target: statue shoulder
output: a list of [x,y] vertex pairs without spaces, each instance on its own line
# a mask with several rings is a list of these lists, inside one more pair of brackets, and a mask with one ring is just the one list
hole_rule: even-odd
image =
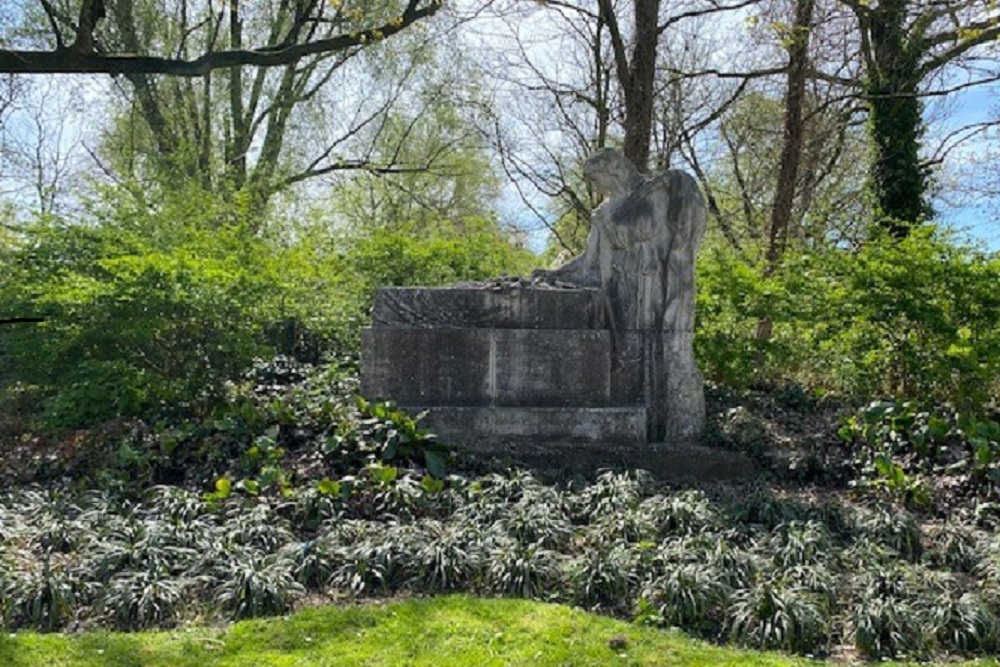
[[694,176],[685,171],[675,169],[671,169],[664,172],[657,177],[657,180],[661,182],[674,193],[685,194],[690,193],[700,199],[702,198],[700,185]]

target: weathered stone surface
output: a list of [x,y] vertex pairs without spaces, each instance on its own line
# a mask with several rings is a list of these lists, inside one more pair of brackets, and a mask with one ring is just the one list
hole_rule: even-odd
[[707,213],[695,179],[676,169],[651,178],[643,177],[626,158],[613,149],[604,149],[588,159],[584,168],[585,176],[597,192],[609,197],[593,212],[590,233],[584,253],[555,270],[536,272],[536,277],[544,281],[557,281],[589,287],[600,287],[609,297],[615,327],[619,330],[638,330],[693,331],[695,255],[706,228]]
[[373,327],[480,328],[515,329],[607,329],[606,300],[602,291],[595,289],[554,289],[534,288],[529,285],[522,288],[492,288],[459,286],[442,288],[382,288],[377,291],[373,308]]
[[489,405],[492,400],[490,363],[491,331],[487,329],[385,329],[367,328],[362,331],[362,394],[374,399],[390,399],[402,405]]
[[612,338],[611,373],[611,404],[616,405],[644,405],[645,389],[645,360],[643,348],[644,332],[627,331],[618,333]]
[[693,333],[676,331],[664,333],[663,358],[662,365],[665,370],[666,381],[663,393],[664,417],[664,429],[663,440],[669,443],[694,443],[700,439],[704,431],[705,411],[704,383],[702,374],[695,364],[693,352]]
[[[614,408],[588,411],[588,416],[575,415],[570,425],[576,425],[579,437],[567,437],[556,422],[545,431],[545,425],[551,423],[547,414],[551,409],[532,410],[538,415],[526,415],[526,409],[489,410],[472,408],[432,409],[427,418],[441,438],[448,436],[465,451],[486,456],[502,458],[542,470],[573,470],[589,473],[602,468],[646,469],[664,481],[689,482],[732,481],[752,477],[757,471],[755,464],[744,454],[712,447],[684,444],[648,443],[631,438],[643,430],[645,419],[641,409]],[[474,430],[488,435],[478,438],[473,436]]]
[[[507,452],[512,443],[523,446],[535,443],[544,448],[549,443],[572,441],[600,448],[622,443],[645,444],[646,430],[645,409],[640,407],[568,408],[529,408],[495,407],[483,408],[461,407],[430,407],[423,424],[442,441],[457,444],[464,450],[485,453]],[[416,410],[428,406],[409,406]]]
[[[404,407],[432,409],[428,424],[445,440],[478,451],[547,459],[566,457],[568,465],[622,464],[650,468],[657,467],[668,477],[686,476],[697,466],[710,469],[721,454],[699,449],[680,455],[685,445],[699,441],[704,427],[703,379],[693,359],[694,259],[705,228],[705,208],[693,178],[675,170],[650,178],[642,176],[618,153],[606,149],[587,161],[584,173],[596,190],[609,196],[594,212],[586,252],[557,270],[537,272],[531,284],[517,277],[444,288],[388,288],[377,291],[371,328],[363,331],[363,392],[371,398],[393,400]],[[648,444],[666,441],[665,448]],[[704,454],[701,464],[691,463]]]
[[[535,272],[537,280],[576,284],[582,287],[600,287],[608,298],[612,330],[620,336],[633,331],[642,332],[642,354],[644,398],[649,414],[649,439],[691,444],[699,439],[704,429],[703,379],[694,362],[693,341],[695,290],[694,270],[696,254],[706,226],[706,209],[696,183],[688,174],[673,170],[651,178],[644,177],[620,153],[609,148],[589,158],[583,172],[595,190],[609,198],[593,212],[588,244],[584,253],[553,271]],[[614,394],[630,391],[620,386],[634,378],[627,372],[615,383]],[[636,358],[631,351],[621,361]]]
[[363,357],[362,393],[372,398],[393,400],[398,403],[428,406],[526,406],[543,407],[566,406],[606,406],[611,404],[611,333],[605,330],[485,329],[371,328],[362,331]]
[[540,407],[563,406],[608,406],[611,401],[610,381],[611,349],[610,331],[509,329],[493,331],[493,401],[495,405]]

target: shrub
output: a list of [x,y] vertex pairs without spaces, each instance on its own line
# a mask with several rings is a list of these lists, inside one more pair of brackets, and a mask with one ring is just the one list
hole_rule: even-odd
[[975,535],[968,529],[960,525],[948,523],[936,528],[929,534],[930,542],[930,559],[935,564],[957,572],[971,572],[975,570],[980,560],[980,549]]
[[27,628],[50,632],[63,628],[73,617],[78,601],[87,595],[89,587],[81,581],[63,564],[46,557],[41,564],[37,563],[30,569],[11,572],[0,578],[0,599],[3,611],[2,615],[7,626],[12,629]]
[[720,572],[703,564],[689,563],[668,566],[664,574],[645,585],[641,596],[656,608],[662,623],[700,632],[708,632],[720,625],[730,589],[721,581]]
[[[994,288],[1000,274],[1000,261],[927,225],[901,241],[872,238],[857,250],[811,242],[808,247],[787,249],[780,268],[764,277],[763,262],[744,258],[725,246],[700,253],[697,269],[699,286],[696,352],[707,378],[737,388],[764,381],[776,386],[790,380],[819,391],[834,391],[851,396],[885,395],[948,401],[971,407],[984,405],[997,393],[1000,298]],[[772,322],[773,334],[767,338],[755,336],[756,324],[764,317]]]
[[498,522],[498,526],[512,538],[523,544],[537,544],[548,549],[558,549],[565,545],[573,534],[572,527],[560,502],[538,498],[533,495],[526,495],[520,501],[509,507]]
[[829,618],[826,604],[820,597],[803,587],[764,580],[751,588],[735,591],[729,610],[728,627],[730,636],[738,642],[757,648],[775,648],[800,653],[816,653],[824,649],[829,633]]
[[163,571],[139,571],[125,571],[113,577],[106,586],[98,602],[99,606],[110,616],[115,626],[122,630],[137,630],[153,627],[162,627],[171,624],[189,589],[189,582],[186,578],[173,576]]
[[648,514],[639,509],[630,509],[620,513],[609,515],[602,515],[586,528],[586,539],[588,543],[598,545],[610,545],[621,542],[632,543],[655,538],[655,528]]
[[482,576],[483,564],[479,546],[474,540],[459,527],[443,525],[435,521],[423,523],[421,533],[426,537],[421,540],[414,558],[412,585],[418,590],[433,593],[439,593],[468,589]]
[[636,553],[624,544],[615,544],[600,548],[591,548],[581,555],[573,558],[567,567],[574,602],[588,608],[599,608],[622,611],[630,608],[634,590],[640,581],[636,568]]
[[574,496],[572,500],[574,515],[582,521],[588,521],[598,517],[611,516],[636,508],[651,488],[652,478],[650,473],[639,471],[619,473],[612,471],[606,471],[600,474],[595,482]]
[[93,571],[101,581],[107,582],[120,572],[133,570],[173,574],[179,574],[187,570],[199,556],[199,551],[212,541],[199,535],[181,536],[180,541],[190,546],[181,546],[169,538],[178,536],[175,529],[168,531],[159,521],[151,520],[122,519],[113,523],[95,544],[91,555]]
[[227,506],[225,517],[226,540],[229,544],[250,547],[266,553],[273,553],[286,544],[293,542],[294,538],[286,522],[277,514],[269,503],[263,500],[250,500],[243,503],[236,499]]
[[858,527],[860,534],[893,550],[901,557],[912,562],[918,561],[923,551],[920,527],[912,515],[907,511],[889,506],[880,505],[860,515]]
[[513,542],[500,542],[492,547],[486,556],[490,564],[487,570],[487,585],[490,591],[499,595],[519,597],[529,599],[552,599],[561,588],[558,584],[560,580],[560,556],[538,544],[524,544]]
[[873,594],[865,597],[857,603],[851,613],[854,645],[861,654],[872,659],[891,657],[908,658],[918,658],[926,654],[930,641],[925,630],[926,622],[924,612],[912,602],[903,598]]
[[708,554],[707,565],[717,572],[721,582],[731,589],[747,588],[758,575],[760,567],[758,560],[753,554],[735,546],[720,535]]
[[311,540],[286,545],[281,551],[281,556],[287,559],[292,563],[295,580],[309,590],[321,590],[329,583],[341,562],[338,556],[340,545],[337,540],[337,535],[333,533],[324,533]]
[[657,533],[660,537],[679,535],[690,535],[717,526],[719,522],[717,514],[712,504],[701,491],[685,491],[665,497],[658,495],[643,500],[638,510],[654,525]]
[[831,548],[831,540],[824,526],[818,522],[812,521],[802,522],[794,521],[778,527],[772,535],[769,549],[776,563],[782,567],[787,568],[793,566],[813,564],[825,558]]
[[739,523],[758,524],[769,530],[791,521],[799,521],[807,519],[807,511],[797,502],[777,496],[769,488],[758,488],[750,491],[733,502],[732,519]]
[[975,593],[965,593],[959,594],[953,591],[946,591],[930,602],[930,628],[937,640],[939,646],[947,650],[969,653],[988,653],[996,650],[999,624],[997,618],[988,605]]
[[283,555],[261,555],[248,551],[234,551],[216,571],[214,577],[219,583],[213,588],[212,597],[235,619],[251,618],[285,613],[290,610],[293,603],[304,594],[305,590],[294,578],[295,563]]

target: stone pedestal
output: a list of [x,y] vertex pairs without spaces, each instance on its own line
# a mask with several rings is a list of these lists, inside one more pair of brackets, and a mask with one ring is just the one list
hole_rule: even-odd
[[[689,444],[698,440],[705,407],[688,396],[670,394],[680,380],[664,368],[677,344],[690,344],[690,335],[680,342],[662,331],[614,330],[603,293],[597,288],[560,289],[523,286],[514,288],[453,287],[441,288],[381,288],[376,294],[372,326],[363,330],[362,391],[369,398],[391,400],[410,410],[429,410],[427,426],[443,440],[483,451],[513,443],[550,441],[637,445],[653,442]],[[676,410],[694,410],[693,414],[675,415]],[[693,368],[676,372],[698,372]]]

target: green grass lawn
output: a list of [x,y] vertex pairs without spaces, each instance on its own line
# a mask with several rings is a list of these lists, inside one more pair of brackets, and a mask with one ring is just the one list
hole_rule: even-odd
[[417,599],[378,605],[306,609],[290,617],[242,622],[225,629],[196,629],[128,634],[99,632],[72,635],[20,633],[0,636],[0,665],[7,667],[66,666],[87,667],[231,666],[236,667],[318,665],[431,665],[435,667],[505,665],[545,666],[549,665],[724,666],[792,666],[818,663],[777,654],[720,648],[673,631],[662,631],[594,615],[567,607],[519,600],[482,599],[456,596],[431,599]]

